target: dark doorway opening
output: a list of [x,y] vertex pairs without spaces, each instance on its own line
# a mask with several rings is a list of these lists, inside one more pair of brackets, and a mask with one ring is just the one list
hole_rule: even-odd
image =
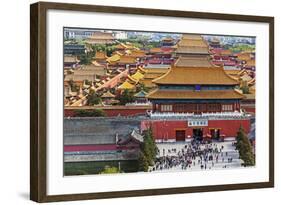
[[203,139],[203,128],[195,128],[197,129],[193,129],[193,137],[195,140],[202,141]]
[[185,141],[185,130],[176,130],[176,141]]
[[220,138],[220,129],[210,129],[211,138],[214,140],[219,140]]

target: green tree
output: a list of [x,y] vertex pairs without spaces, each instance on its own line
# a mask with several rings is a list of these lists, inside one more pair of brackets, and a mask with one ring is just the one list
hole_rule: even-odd
[[90,91],[89,95],[87,96],[88,104],[88,105],[92,106],[93,105],[97,105],[101,103],[101,99],[100,96],[96,95],[98,94],[93,91]]
[[139,167],[139,171],[143,171],[147,172],[149,168],[148,160],[147,159],[143,152],[141,151],[139,155],[138,163]]
[[94,45],[93,44],[92,49],[97,52],[98,51],[105,51],[106,49],[106,45],[104,44],[100,44],[98,45]]
[[239,130],[238,130],[236,139],[237,141],[236,145],[236,149],[239,151],[239,155],[240,157],[243,161],[243,165],[246,166],[254,166],[255,164],[255,157],[254,155],[252,146],[242,126],[240,126]]
[[92,63],[92,59],[94,55],[94,52],[87,52],[89,53],[81,54],[80,57],[80,63],[83,65],[88,65]]
[[146,158],[149,165],[152,166],[154,163],[153,158],[153,154],[151,150],[149,141],[146,139],[145,141],[144,139],[143,148],[143,152]]
[[144,85],[146,84],[142,83],[138,83],[138,85],[136,87],[136,92],[140,92],[142,90],[146,92],[150,91],[149,90],[149,88]]
[[105,110],[100,109],[88,110],[84,110],[80,109],[82,110],[76,110],[75,112],[75,116],[78,117],[105,117],[106,115],[107,114],[103,111]]
[[79,86],[75,84],[76,83],[72,80],[71,80],[67,83],[70,85],[72,93],[73,92],[78,92],[79,90]]
[[84,81],[86,85],[92,85],[92,81],[90,81],[86,79],[85,81]]
[[158,153],[158,149],[154,139],[153,132],[151,127],[150,126],[148,130],[147,131],[147,135],[148,133],[149,140],[151,151],[153,155],[151,156],[153,156],[153,160],[155,161],[157,153]]
[[104,110],[100,109],[95,109],[91,111],[91,115],[94,117],[105,117],[106,116],[106,112],[105,114]]
[[121,94],[117,96],[117,101],[118,99],[121,105],[125,105],[126,103],[130,103],[135,101],[134,92],[127,89],[125,89]]
[[152,166],[153,166],[156,159],[157,151],[157,147],[154,140],[152,133],[152,129],[150,127],[148,130],[144,131],[144,140],[141,148],[143,153],[145,156],[149,165]]
[[114,167],[106,166],[103,171],[100,172],[100,174],[109,174],[120,173],[120,172],[117,167]]

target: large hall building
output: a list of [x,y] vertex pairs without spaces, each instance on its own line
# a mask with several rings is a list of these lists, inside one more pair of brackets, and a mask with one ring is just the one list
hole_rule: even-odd
[[148,100],[152,102],[153,107],[150,114],[150,119],[142,121],[141,126],[142,130],[148,129],[148,126],[152,128],[156,142],[164,142],[187,141],[195,138],[199,140],[208,139],[214,139],[221,140],[232,139],[236,136],[238,129],[242,126],[248,134],[250,127],[250,115],[241,112],[240,105],[241,100],[246,97],[235,89],[239,84],[239,82],[228,76],[225,72],[222,66],[215,66],[209,61],[208,48],[206,43],[202,37],[198,35],[184,35],[177,45],[176,54],[177,60],[171,67],[167,73],[152,81],[158,87],[147,95]]

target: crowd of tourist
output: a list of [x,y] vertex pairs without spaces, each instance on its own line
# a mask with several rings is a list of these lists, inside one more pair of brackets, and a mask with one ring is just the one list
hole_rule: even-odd
[[[212,143],[201,141],[192,140],[194,141],[185,145],[183,145],[182,149],[178,150],[176,148],[159,150],[158,156],[154,166],[151,170],[152,171],[162,170],[166,169],[179,168],[183,170],[190,168],[198,168],[198,166],[201,170],[212,169],[217,164],[222,164],[221,168],[227,168],[227,163],[232,163],[233,159],[225,149],[223,145],[219,145],[216,143]],[[236,146],[233,143],[232,146]]]

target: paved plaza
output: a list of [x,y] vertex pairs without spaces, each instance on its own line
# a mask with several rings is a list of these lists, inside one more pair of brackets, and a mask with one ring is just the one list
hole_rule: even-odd
[[191,170],[189,171],[203,170],[224,169],[237,168],[241,167],[241,163],[243,162],[239,157],[239,152],[235,148],[234,141],[229,141],[225,142],[213,142],[209,144],[205,144],[201,143],[196,144],[189,142],[163,143],[156,143],[159,150],[157,157],[157,161],[154,167],[151,167],[150,171],[166,171]]

